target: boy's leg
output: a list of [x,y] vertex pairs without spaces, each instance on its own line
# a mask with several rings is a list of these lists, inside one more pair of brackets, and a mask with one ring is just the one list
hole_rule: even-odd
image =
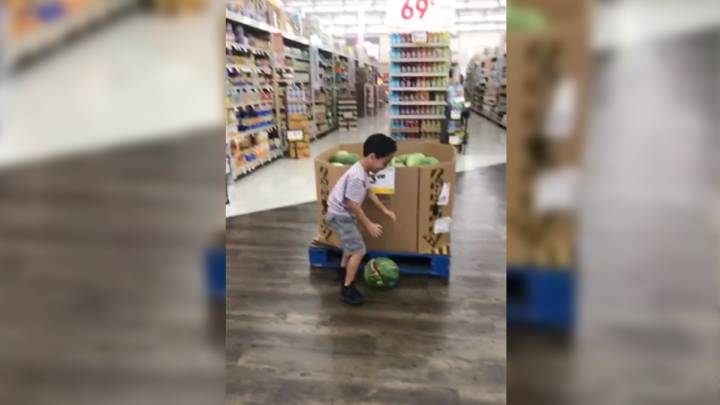
[[341,267],[336,270],[337,278],[337,280],[343,283],[345,278],[347,265],[350,255],[350,254],[347,250],[343,250],[343,253],[341,261]]
[[344,282],[344,286],[349,286],[353,281],[357,272],[359,266],[365,253],[357,253],[351,255],[347,263],[345,278]]
[[341,262],[341,266],[343,269],[347,268],[348,261],[350,257],[350,253],[348,251],[344,250],[343,249],[343,253]]

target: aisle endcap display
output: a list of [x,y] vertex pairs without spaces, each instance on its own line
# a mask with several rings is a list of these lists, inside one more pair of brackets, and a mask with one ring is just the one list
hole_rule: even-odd
[[390,135],[397,140],[409,139],[423,139],[443,142],[447,118],[449,74],[450,70],[450,35],[446,32],[415,32],[411,33],[391,33],[390,98]]

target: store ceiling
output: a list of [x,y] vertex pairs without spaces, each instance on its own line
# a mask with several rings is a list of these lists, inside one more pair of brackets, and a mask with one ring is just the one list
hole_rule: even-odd
[[[385,24],[385,11],[388,0],[284,0],[285,8],[299,10],[307,16],[316,16],[330,34],[337,36],[358,35],[361,25],[364,26],[364,33],[369,35],[390,33],[390,29]],[[463,32],[473,32],[504,31],[506,16],[506,0],[453,0],[455,20],[452,24],[454,31]]]

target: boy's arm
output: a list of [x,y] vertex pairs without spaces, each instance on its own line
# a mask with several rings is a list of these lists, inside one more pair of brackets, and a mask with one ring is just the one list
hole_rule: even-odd
[[365,227],[372,237],[377,238],[382,235],[382,227],[378,224],[373,223],[366,215],[359,204],[349,199],[346,204],[346,208],[351,212],[362,226]]
[[368,197],[371,201],[382,213],[390,218],[393,222],[396,221],[396,217],[394,212],[388,209],[380,200],[377,196],[376,194],[371,191],[368,192]]

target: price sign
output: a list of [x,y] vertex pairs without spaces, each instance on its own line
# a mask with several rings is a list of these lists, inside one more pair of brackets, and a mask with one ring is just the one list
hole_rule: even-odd
[[454,23],[455,18],[454,13],[454,9],[452,0],[387,0],[386,7],[386,25],[392,29],[400,29],[437,30],[448,28]]
[[304,139],[304,135],[302,130],[291,130],[287,132],[287,137],[288,141],[301,141]]

